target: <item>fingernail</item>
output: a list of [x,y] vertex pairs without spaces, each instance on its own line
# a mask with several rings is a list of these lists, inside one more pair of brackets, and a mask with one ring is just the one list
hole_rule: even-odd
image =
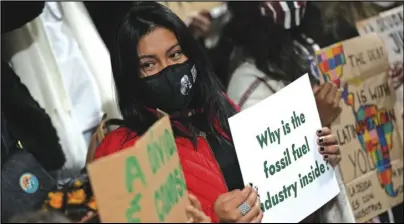
[[251,183],[248,184],[250,185],[248,186],[253,187],[253,184]]
[[328,155],[324,155],[324,159],[325,161],[328,157]]
[[316,131],[318,132],[316,133],[321,134],[322,132],[322,130],[320,129]]
[[324,147],[320,147],[320,152],[324,152]]
[[320,143],[321,143],[325,140],[323,138],[319,138],[318,141]]

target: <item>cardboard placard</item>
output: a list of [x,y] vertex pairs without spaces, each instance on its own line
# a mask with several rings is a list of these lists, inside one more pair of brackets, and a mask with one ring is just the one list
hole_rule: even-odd
[[[324,160],[318,149],[316,131],[321,128],[321,124],[308,75],[306,74],[273,95],[251,107],[229,118],[229,123],[244,182],[253,184],[258,187],[261,203],[261,208],[264,212],[263,223],[295,223],[299,222],[311,214],[339,194],[340,189],[333,170]],[[299,94],[296,94],[296,89],[299,89]],[[275,104],[276,110],[272,109]],[[289,214],[293,210],[293,215]]]
[[343,91],[340,104],[343,110],[341,114],[331,126],[332,131],[339,139],[342,160],[340,164],[341,173],[346,186],[357,222],[364,222],[382,213],[403,201],[403,148],[402,141],[399,135],[394,106],[395,96],[387,84],[389,66],[386,48],[380,36],[374,33],[361,37],[357,37],[328,47],[317,52],[316,57],[322,81],[332,81]]
[[87,167],[99,211],[100,218],[103,223],[114,222],[118,223],[147,222],[153,222],[157,223],[166,222],[175,222],[179,223],[187,221],[185,209],[189,202],[187,194],[187,190],[173,134],[168,116],[164,116],[158,121],[138,140],[134,146],[93,162]]
[[385,42],[388,53],[388,59],[391,64],[397,61],[402,62],[403,60],[403,19],[404,17],[403,12],[404,6],[403,5],[381,13],[377,16],[373,17],[363,20],[357,22],[356,25],[357,29],[361,36],[371,33],[378,33],[381,37],[384,42]]
[[[403,64],[403,57],[404,53],[403,44],[403,30],[404,6],[402,5],[397,7],[381,13],[377,16],[373,17],[360,21],[356,22],[357,29],[361,36],[371,33],[378,33],[386,45],[387,50],[388,54],[388,59],[391,67],[394,67],[394,63],[399,63]],[[397,98],[395,107],[397,116],[397,125],[399,126],[400,136],[403,137],[403,121],[401,115],[403,108],[403,84],[396,91],[396,96]]]
[[208,11],[224,3],[222,2],[195,2],[191,1],[187,2],[158,2],[168,7],[184,21],[191,15],[195,13],[199,12],[203,10],[207,10]]

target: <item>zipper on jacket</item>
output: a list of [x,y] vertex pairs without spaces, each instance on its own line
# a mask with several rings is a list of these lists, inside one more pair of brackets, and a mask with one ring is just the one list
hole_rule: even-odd
[[216,158],[214,153],[206,136],[206,133],[201,131],[200,131],[198,135],[198,136],[204,138],[206,142],[213,158],[216,165],[220,173],[222,178],[221,179],[223,182],[226,188],[227,193],[228,192],[228,188],[226,183],[225,180],[224,175]]

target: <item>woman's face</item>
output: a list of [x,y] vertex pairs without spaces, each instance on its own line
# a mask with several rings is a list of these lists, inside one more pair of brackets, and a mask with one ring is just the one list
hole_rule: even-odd
[[182,53],[182,50],[174,33],[167,29],[162,27],[155,27],[150,33],[143,36],[139,41],[138,48],[140,74],[141,78],[151,76],[156,74],[168,66],[176,64],[182,64],[189,59]]

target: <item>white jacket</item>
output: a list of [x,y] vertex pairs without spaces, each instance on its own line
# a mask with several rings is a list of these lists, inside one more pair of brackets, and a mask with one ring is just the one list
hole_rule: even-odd
[[114,97],[111,67],[108,52],[105,47],[84,7],[82,2],[46,2],[45,9],[40,16],[24,26],[2,36],[2,47],[3,58],[8,59],[16,74],[20,76],[21,80],[27,87],[33,97],[49,115],[60,139],[60,143],[66,156],[65,170],[77,170],[83,168],[85,164],[88,145],[84,133],[98,124],[104,111],[111,117],[120,117]]
[[[261,71],[250,61],[243,63],[235,70],[230,79],[227,91],[228,96],[238,105],[239,105],[241,110],[245,109],[254,105],[264,99],[265,99],[281,89],[286,86],[283,82],[271,79]],[[250,89],[251,93],[248,93]]]

